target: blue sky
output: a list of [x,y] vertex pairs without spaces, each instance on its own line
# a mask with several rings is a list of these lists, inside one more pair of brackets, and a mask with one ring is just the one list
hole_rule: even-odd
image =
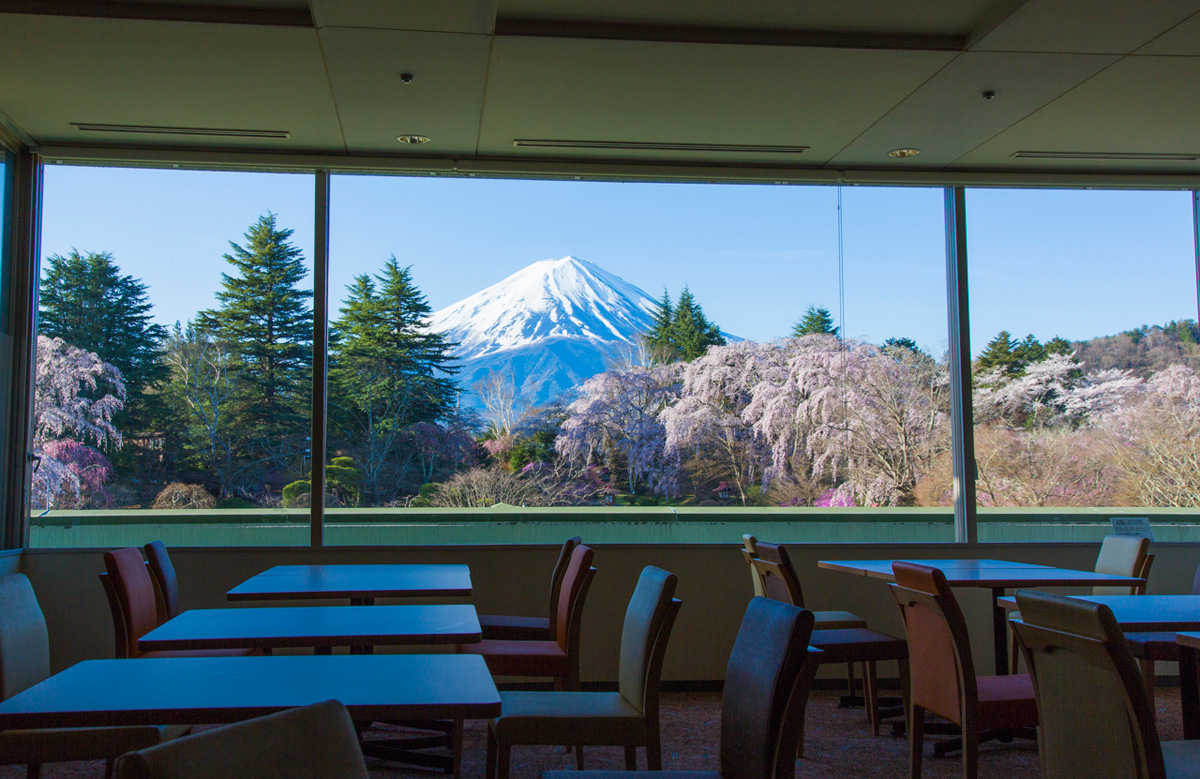
[[[538,260],[573,255],[590,260],[658,297],[666,285],[674,298],[686,283],[711,319],[727,332],[761,341],[786,334],[810,303],[837,311],[837,189],[805,186],[637,184],[336,175],[332,184],[331,293],[338,302],[354,274],[377,271],[391,253],[407,266],[435,309],[451,304]],[[1190,193],[1181,192],[970,190],[968,201],[972,349],[976,354],[998,330],[1081,339],[1179,318],[1195,318],[1197,305]],[[292,240],[311,258],[313,242],[313,177],[301,175],[47,166],[41,254],[111,250],[122,270],[148,283],[158,321],[186,320],[213,303],[230,240],[241,242],[246,228],[270,209],[281,225],[296,230]],[[890,336],[907,336],[939,355],[946,345],[943,200],[941,189],[850,187],[843,188],[846,331],[876,343]]]

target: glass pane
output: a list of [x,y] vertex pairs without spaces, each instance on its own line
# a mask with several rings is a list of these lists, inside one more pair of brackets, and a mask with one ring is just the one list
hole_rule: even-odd
[[[14,321],[13,316],[15,308],[11,299],[12,269],[12,241],[14,154],[0,146],[0,376],[12,378]],[[8,506],[9,489],[18,485],[9,485],[6,477],[12,465],[11,458],[20,456],[21,452],[17,448],[7,445],[10,440],[10,413],[12,401],[12,381],[0,379],[0,441],[5,442],[0,448],[0,506]]]
[[[334,494],[325,536],[329,543],[552,543],[580,531],[591,541],[729,542],[748,531],[777,540],[952,539],[951,515],[927,482],[946,469],[944,240],[941,190],[849,189],[844,192],[846,341],[839,341],[838,190],[832,187],[655,184],[337,176],[332,188],[330,481]],[[791,338],[802,319],[804,339]]]
[[981,540],[1069,540],[1098,538],[1111,531],[1111,516],[1150,516],[1157,540],[1182,540],[1192,520],[1177,509],[1194,507],[1200,494],[1200,445],[1195,418],[1195,371],[1200,365],[1196,316],[1197,296],[1190,193],[1178,192],[1031,190],[970,190],[968,200],[972,354],[974,362],[975,453]]
[[34,451],[42,458],[33,482],[31,546],[122,546],[160,538],[168,545],[268,545],[309,543],[308,509],[288,498],[307,477],[311,387],[313,185],[311,176],[50,166],[45,173]]

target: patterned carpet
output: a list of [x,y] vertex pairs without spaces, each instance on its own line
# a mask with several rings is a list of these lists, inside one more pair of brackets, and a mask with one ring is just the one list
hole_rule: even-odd
[[[869,735],[862,711],[837,708],[837,693],[821,691],[812,694],[806,719],[806,756],[797,765],[797,779],[828,777],[868,777],[875,779],[901,779],[908,776],[907,740],[903,738]],[[665,693],[662,704],[663,767],[675,769],[716,770],[721,698],[717,693]],[[1035,779],[1039,776],[1036,744],[1026,740],[1006,744],[992,743],[981,746],[980,777]],[[544,770],[574,768],[574,756],[558,747],[514,747],[511,779],[537,779]],[[467,724],[463,762],[464,779],[483,779],[485,740],[483,722]],[[1159,689],[1158,706],[1160,737],[1165,740],[1182,738],[1178,688]],[[43,779],[100,779],[103,774],[103,762],[45,765]],[[367,762],[373,779],[436,779],[440,773],[415,769],[401,769],[372,759]],[[586,768],[623,769],[623,753],[619,748],[586,748]],[[924,777],[961,777],[961,764],[957,754],[944,758],[926,757]],[[0,767],[0,779],[16,779],[25,775],[23,767]],[[644,756],[639,752],[639,767],[644,768]]]

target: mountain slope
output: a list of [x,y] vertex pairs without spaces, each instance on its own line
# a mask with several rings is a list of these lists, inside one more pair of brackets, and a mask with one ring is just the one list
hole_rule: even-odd
[[[534,263],[503,280],[431,315],[428,326],[459,344],[454,353],[461,368],[457,381],[465,391],[494,371],[509,375],[525,404],[543,403],[609,366],[612,360],[635,347],[641,334],[651,329],[655,300],[635,286],[590,262],[573,257]],[[464,405],[480,406],[478,398],[470,394],[463,398]]]

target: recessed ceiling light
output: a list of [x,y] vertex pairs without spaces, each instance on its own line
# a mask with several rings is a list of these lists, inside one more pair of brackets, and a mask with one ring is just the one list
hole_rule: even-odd
[[397,136],[396,140],[401,143],[404,144],[418,145],[428,143],[431,139],[426,136],[415,134],[405,134]]
[[888,152],[888,156],[895,158],[904,158],[915,157],[921,153],[921,149],[911,148],[897,148]]

